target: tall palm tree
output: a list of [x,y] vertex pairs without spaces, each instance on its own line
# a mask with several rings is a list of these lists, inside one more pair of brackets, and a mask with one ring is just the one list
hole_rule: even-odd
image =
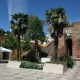
[[51,25],[51,31],[50,29],[51,37],[54,38],[54,44],[53,48],[52,61],[55,59],[56,60],[58,60],[58,41],[59,35],[60,37],[63,33],[63,29],[67,24],[67,20],[64,8],[56,8],[54,9],[46,10],[46,19],[47,23]]
[[17,14],[12,15],[11,26],[12,31],[17,38],[17,58],[19,61],[21,54],[21,49],[20,40],[21,38],[19,37],[26,33],[26,31],[28,28],[28,15],[26,14],[21,13],[17,13]]
[[35,43],[36,47],[35,45],[36,49],[36,53],[35,56],[36,54],[36,59],[39,60],[39,54],[37,50],[38,44],[38,40],[43,41],[45,40],[45,35],[43,29],[43,21],[41,21],[38,17],[34,16],[30,16],[29,21],[29,27],[31,30],[31,36],[32,40],[35,40]]

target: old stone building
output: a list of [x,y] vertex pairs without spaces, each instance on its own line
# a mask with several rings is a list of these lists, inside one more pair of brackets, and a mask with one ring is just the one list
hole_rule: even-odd
[[[80,57],[80,22],[76,22],[74,23],[73,23],[71,27],[68,27],[64,28],[63,32],[63,36],[60,38],[59,39],[58,53],[58,56],[64,56],[62,55],[67,54],[74,57]],[[47,55],[50,56],[52,55],[52,53],[53,50],[52,49],[54,44],[53,43],[53,42],[46,47],[41,47],[43,51],[44,51],[49,54]]]
[[75,57],[80,57],[80,22],[76,22],[72,24],[72,27],[65,28],[64,31],[64,38],[65,44],[64,42],[65,46],[64,46],[66,54],[68,54]]

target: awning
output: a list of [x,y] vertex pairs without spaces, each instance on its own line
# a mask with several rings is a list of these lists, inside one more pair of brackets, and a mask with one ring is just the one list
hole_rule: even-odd
[[0,53],[5,52],[12,53],[12,50],[6,48],[0,47]]

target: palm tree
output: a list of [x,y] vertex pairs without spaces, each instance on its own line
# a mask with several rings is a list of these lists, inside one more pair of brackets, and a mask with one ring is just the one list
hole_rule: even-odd
[[26,31],[28,28],[28,15],[27,14],[19,13],[17,14],[12,15],[11,26],[12,31],[17,38],[17,58],[19,61],[21,54],[21,49],[20,40],[20,36],[21,36],[26,33]]
[[[50,9],[50,10],[46,10],[46,20],[48,24],[51,25],[49,26],[50,29],[51,37],[54,38],[54,46],[53,45],[52,62],[55,59],[55,60],[58,60],[58,38],[59,38],[59,36],[62,36],[63,33],[63,29],[67,25],[67,18],[66,17],[65,11],[64,8],[56,8],[56,9]],[[50,26],[52,26],[50,27]]]
[[43,29],[43,21],[41,21],[38,17],[34,16],[30,16],[29,21],[29,27],[31,31],[31,36],[32,40],[36,40],[35,41],[36,55],[35,53],[36,57],[36,59],[39,60],[39,54],[37,50],[39,49],[37,49],[38,47],[38,40],[43,41],[45,40],[45,35]]

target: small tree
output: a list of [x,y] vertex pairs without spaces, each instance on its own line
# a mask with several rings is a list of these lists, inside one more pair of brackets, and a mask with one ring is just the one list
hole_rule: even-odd
[[35,40],[35,42],[36,54],[35,53],[36,59],[40,60],[39,59],[39,53],[37,47],[38,49],[38,40],[44,41],[45,39],[45,35],[43,29],[43,23],[38,17],[34,16],[30,16],[29,21],[29,27],[31,31],[31,39],[34,40]]
[[5,47],[9,49],[13,50],[17,48],[17,46],[16,48],[17,44],[16,40],[12,34],[8,35],[8,37],[4,44],[4,48]]

